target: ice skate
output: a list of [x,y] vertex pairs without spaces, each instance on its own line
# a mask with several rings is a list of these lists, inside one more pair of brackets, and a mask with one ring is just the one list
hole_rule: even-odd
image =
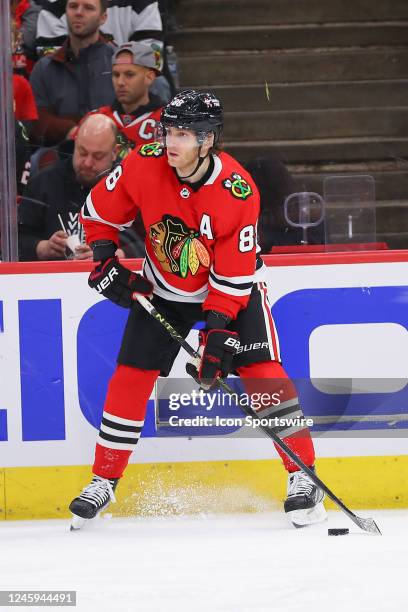
[[80,529],[85,525],[87,521],[94,518],[112,502],[115,503],[116,501],[114,493],[119,479],[106,479],[95,475],[90,484],[83,489],[79,496],[72,501],[69,508],[73,515],[70,530],[76,530]]
[[288,482],[287,497],[284,503],[284,509],[289,519],[295,527],[302,527],[312,524],[321,522],[327,519],[327,514],[323,504],[324,492],[313,483],[305,473],[301,471],[297,471],[288,475]]

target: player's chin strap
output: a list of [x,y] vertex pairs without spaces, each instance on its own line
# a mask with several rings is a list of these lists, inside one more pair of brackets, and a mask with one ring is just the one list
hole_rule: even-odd
[[[275,443],[309,478],[316,486],[323,490],[338,507],[360,528],[365,531],[370,533],[381,534],[380,530],[375,522],[372,518],[362,518],[353,513],[327,486],[316,474],[310,467],[306,466],[298,456],[275,432],[273,427],[269,427],[260,423],[259,427],[268,437],[272,439]],[[140,294],[134,293],[133,299],[139,302],[142,307],[157,321],[164,327],[171,337],[183,347],[190,356],[199,360],[201,356],[190,345],[155,308],[151,302]],[[253,419],[257,418],[257,414],[255,410],[247,404],[247,400],[241,401],[237,398],[237,394],[222,378],[217,378],[217,382],[220,388],[234,399],[243,412]]]
[[199,169],[206,158],[207,156],[208,158],[209,153],[205,156],[204,157],[200,156],[202,145],[200,145],[199,152],[198,161],[195,168],[194,168],[193,172],[186,176],[181,176],[177,173],[180,179],[184,180],[189,178],[195,174]]
[[[199,146],[198,153],[198,161],[196,166],[193,171],[193,172],[186,176],[182,176],[178,175],[180,179],[184,180],[189,178],[195,174],[199,169],[207,157],[210,155],[211,149],[208,152],[205,156],[201,156],[202,147],[204,143],[204,138]],[[214,133],[214,137],[215,139],[215,135]]]

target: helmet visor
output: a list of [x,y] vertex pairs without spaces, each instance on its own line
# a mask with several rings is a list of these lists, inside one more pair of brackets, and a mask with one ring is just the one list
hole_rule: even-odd
[[193,130],[189,127],[181,125],[168,125],[161,122],[156,122],[154,133],[155,141],[159,142],[163,147],[167,147],[173,144],[174,145],[182,146],[186,148],[195,148],[202,145],[206,140],[207,136],[212,132]]

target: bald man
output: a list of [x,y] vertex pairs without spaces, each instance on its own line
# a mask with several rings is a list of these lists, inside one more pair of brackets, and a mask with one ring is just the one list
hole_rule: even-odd
[[[81,126],[76,134],[73,157],[61,159],[54,165],[45,169],[29,181],[18,209],[19,225],[19,252],[21,261],[54,260],[69,258],[86,259],[92,256],[89,247],[84,244],[73,245],[74,242],[82,243],[82,227],[79,223],[79,212],[91,188],[97,183],[99,179],[111,170],[117,155],[118,147],[116,143],[117,128],[111,119],[101,114],[95,114],[88,117]],[[73,240],[69,236],[78,236]]]

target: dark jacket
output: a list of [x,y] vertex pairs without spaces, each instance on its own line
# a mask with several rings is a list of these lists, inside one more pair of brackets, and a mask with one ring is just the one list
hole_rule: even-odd
[[37,141],[47,145],[52,145],[62,141],[69,130],[79,122],[80,118],[93,109],[113,103],[115,97],[112,81],[112,73],[111,60],[113,52],[113,46],[105,43],[102,37],[99,41],[80,51],[78,57],[74,55],[69,46],[68,39],[58,51],[39,60],[33,69],[30,79],[39,113],[39,120],[32,133]]
[[59,214],[68,234],[77,234],[82,232],[82,227],[79,222],[79,212],[89,192],[88,188],[82,187],[76,180],[71,158],[60,160],[54,165],[45,169],[29,181],[22,200],[18,208],[18,225],[19,255],[20,261],[37,261],[36,246],[39,241],[48,239],[57,231],[63,229],[58,216]]
[[[83,227],[79,221],[79,212],[90,190],[80,185],[76,180],[71,157],[64,157],[51,166],[44,169],[29,181],[18,209],[18,231],[19,257],[20,261],[37,261],[36,246],[40,240],[47,240],[57,231],[63,229],[61,224],[60,217],[68,235],[73,234],[78,234],[83,242]],[[120,245],[127,258],[144,257],[144,237],[140,226],[136,222],[133,226],[120,233]]]

